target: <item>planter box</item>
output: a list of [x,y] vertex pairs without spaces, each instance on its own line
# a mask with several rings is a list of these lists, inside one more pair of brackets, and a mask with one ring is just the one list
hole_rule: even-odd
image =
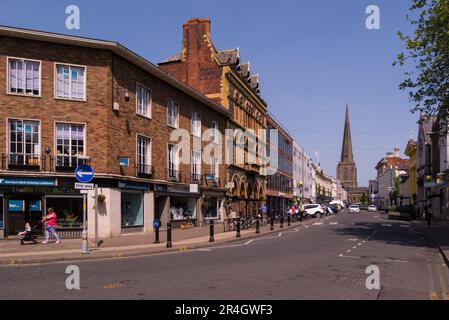
[[389,212],[388,217],[389,220],[396,220],[407,221],[411,221],[411,215],[410,213],[402,212]]

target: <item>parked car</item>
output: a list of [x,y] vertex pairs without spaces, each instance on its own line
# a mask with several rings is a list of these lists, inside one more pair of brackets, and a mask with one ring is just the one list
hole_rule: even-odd
[[375,205],[372,205],[368,206],[368,212],[377,212],[377,207]]
[[324,215],[325,212],[322,206],[318,204],[312,204],[304,206],[305,213],[306,215],[319,218],[320,216]]
[[360,209],[359,205],[351,205],[349,208],[349,213],[360,213]]

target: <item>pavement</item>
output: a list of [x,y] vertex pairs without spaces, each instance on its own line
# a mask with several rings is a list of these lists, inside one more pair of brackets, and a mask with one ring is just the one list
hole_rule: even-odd
[[434,240],[440,251],[446,263],[449,268],[449,221],[445,220],[443,221],[433,220],[430,227],[428,226],[426,221],[422,220],[418,220],[413,222],[414,224],[418,226],[429,236]]
[[[310,220],[304,225],[295,224],[290,228],[269,233],[265,230],[263,234],[256,237],[247,235],[240,240],[218,242],[211,246],[178,250],[157,254],[109,259],[24,265],[0,265],[1,299],[121,299],[240,300],[287,300],[294,299],[321,300],[325,299],[352,300],[449,300],[449,270],[440,254],[438,245],[423,228],[415,223],[399,221],[391,221],[382,213],[362,212],[358,214],[343,213],[319,220]],[[67,272],[69,266],[79,268],[80,290],[70,290],[65,286],[70,277]],[[373,271],[380,283],[378,288],[368,288]]]
[[[210,243],[210,226],[188,229],[184,230],[180,229],[173,229],[172,236],[172,248],[166,248],[166,230],[160,230],[160,244],[154,244],[155,233],[145,234],[133,234],[107,239],[103,239],[103,243],[99,248],[95,248],[91,238],[89,244],[89,254],[81,254],[81,240],[77,239],[63,240],[60,244],[56,244],[54,240],[47,244],[42,244],[43,239],[38,239],[39,244],[30,244],[20,245],[20,237],[0,241],[0,265],[11,265],[68,261],[100,259],[114,258],[118,258],[178,251],[183,251],[195,248],[206,247],[222,243],[237,241],[236,232],[224,232],[224,228],[222,224],[214,225],[215,243]],[[260,228],[260,234],[256,234],[255,229],[241,231],[241,239],[247,239],[271,233],[270,226],[265,226]],[[302,224],[306,225],[312,223],[312,220],[305,220]],[[290,229],[285,222],[283,231]],[[291,227],[299,226],[299,222],[294,222]],[[279,226],[277,223],[276,228],[279,233]]]

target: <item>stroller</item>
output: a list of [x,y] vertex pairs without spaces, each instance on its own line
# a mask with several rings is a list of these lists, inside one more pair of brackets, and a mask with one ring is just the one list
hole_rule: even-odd
[[38,244],[37,237],[35,234],[35,230],[42,224],[42,221],[32,227],[30,231],[26,231],[26,232],[23,237],[20,241],[21,245],[24,245],[26,241],[27,242],[31,242],[34,244]]

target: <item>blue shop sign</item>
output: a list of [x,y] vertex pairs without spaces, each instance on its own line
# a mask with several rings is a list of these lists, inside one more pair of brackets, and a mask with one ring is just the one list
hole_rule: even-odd
[[148,191],[149,189],[149,185],[144,183],[132,182],[125,182],[119,181],[118,186],[118,188],[123,189],[135,190]]
[[153,222],[153,228],[156,229],[160,228],[161,224],[161,221],[159,219],[155,219]]
[[6,177],[4,178],[0,178],[0,186],[27,186],[48,187],[57,187],[58,183],[57,179],[34,178],[20,178],[10,177]]
[[41,212],[41,200],[30,200],[29,204],[29,208],[30,212]]
[[25,201],[23,200],[9,200],[8,203],[8,211],[11,212],[24,212],[25,208]]
[[119,165],[122,167],[129,167],[130,158],[128,157],[119,157]]

